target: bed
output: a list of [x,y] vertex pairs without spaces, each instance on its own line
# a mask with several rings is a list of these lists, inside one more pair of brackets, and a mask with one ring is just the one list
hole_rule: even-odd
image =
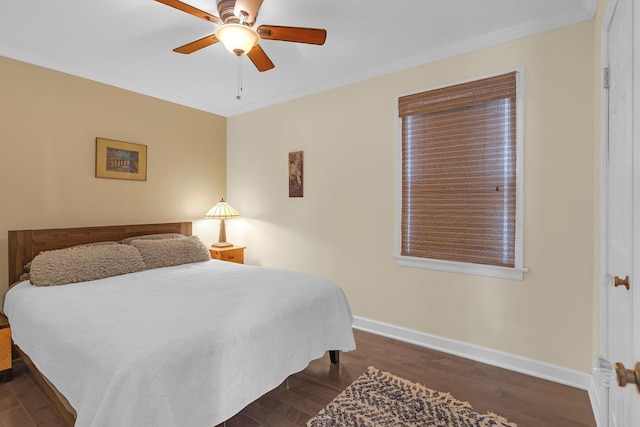
[[[115,242],[141,235],[174,233],[191,236],[191,222],[43,230],[9,231],[9,275],[11,283],[18,282],[6,293],[4,310],[10,322],[14,341],[29,368],[68,423],[81,427],[115,426],[158,427],[167,426],[212,427],[230,418],[251,402],[279,385],[290,375],[304,369],[310,361],[330,352],[332,363],[338,363],[337,352],[355,350],[350,308],[340,288],[328,280],[299,273],[238,264],[209,259],[56,286],[34,286],[28,281],[19,281],[25,265],[41,252],[67,248],[71,250],[90,243],[110,241]],[[136,246],[144,256],[142,246]]]

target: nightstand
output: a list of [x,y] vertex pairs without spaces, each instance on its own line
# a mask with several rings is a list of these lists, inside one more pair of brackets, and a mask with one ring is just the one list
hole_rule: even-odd
[[12,349],[11,330],[8,319],[4,314],[0,314],[0,377],[4,381],[10,381],[12,378]]
[[214,259],[242,264],[244,263],[244,251],[245,247],[233,246],[228,247],[224,247],[220,248],[214,247],[210,247],[209,250],[212,258]]

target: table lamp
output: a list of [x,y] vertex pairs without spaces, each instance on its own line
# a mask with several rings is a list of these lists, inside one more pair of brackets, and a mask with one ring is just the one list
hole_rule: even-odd
[[239,216],[239,213],[222,198],[220,201],[205,214],[205,218],[214,219],[219,219],[220,221],[219,242],[212,244],[212,247],[230,247],[234,244],[226,242],[225,220],[235,218]]

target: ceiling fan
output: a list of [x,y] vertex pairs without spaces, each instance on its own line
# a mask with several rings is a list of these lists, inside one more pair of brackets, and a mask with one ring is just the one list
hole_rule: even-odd
[[260,39],[275,40],[321,45],[326,41],[326,29],[283,26],[261,25],[253,29],[258,13],[263,0],[216,0],[219,17],[213,15],[178,0],[155,0],[164,4],[210,22],[220,24],[215,33],[179,47],[172,50],[178,53],[189,54],[220,41],[231,52],[238,56],[247,55],[255,66],[261,72],[266,71],[276,67],[258,43]]

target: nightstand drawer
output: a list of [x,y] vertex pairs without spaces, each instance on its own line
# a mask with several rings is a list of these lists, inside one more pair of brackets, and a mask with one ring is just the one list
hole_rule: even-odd
[[222,261],[233,262],[237,263],[244,264],[244,247],[237,247],[233,247],[223,248],[210,248],[209,250],[212,258],[217,259]]
[[11,329],[7,318],[4,314],[0,314],[0,375],[4,381],[10,381],[12,378],[12,348]]
[[12,368],[12,358],[11,331],[9,327],[5,327],[7,328],[0,329],[0,372]]
[[244,250],[240,249],[238,250],[223,252],[220,259],[224,261],[227,261],[239,263],[243,263],[244,261],[243,251]]

